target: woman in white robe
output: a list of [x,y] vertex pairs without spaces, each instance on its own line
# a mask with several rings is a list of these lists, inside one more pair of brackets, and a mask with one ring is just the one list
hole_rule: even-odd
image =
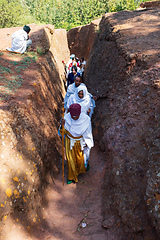
[[88,93],[86,86],[81,84],[82,85],[80,85],[76,88],[75,93],[70,96],[67,102],[67,109],[69,109],[69,106],[74,103],[77,103],[81,105],[81,112],[85,113],[85,114],[89,115],[90,118],[92,116],[95,105],[95,103],[94,99],[93,99],[91,94]]
[[94,146],[92,133],[91,122],[90,118],[85,114],[81,112],[81,106],[78,104],[72,104],[69,109],[70,112],[65,115],[61,122],[62,125],[64,125],[65,133],[65,142],[66,154],[68,169],[68,178],[67,183],[69,184],[73,182],[78,182],[78,175],[81,173],[85,173],[85,171],[89,169],[87,169],[89,158],[90,153],[90,149]]

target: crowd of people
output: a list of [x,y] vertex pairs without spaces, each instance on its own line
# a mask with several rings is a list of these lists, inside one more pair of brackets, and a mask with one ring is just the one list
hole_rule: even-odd
[[[65,113],[64,118],[61,119],[60,124],[60,132],[62,135],[62,126],[64,127],[65,141],[66,157],[68,169],[68,175],[67,184],[78,182],[78,176],[80,173],[84,173],[90,169],[89,161],[90,151],[94,145],[92,133],[91,119],[95,106],[95,101],[97,98],[88,92],[86,85],[83,82],[83,74],[77,71],[80,65],[78,60],[75,65],[75,55],[71,55],[71,57],[67,65],[67,91],[64,100],[64,109]],[[82,68],[86,63],[82,57],[81,61],[82,63]],[[84,73],[84,67],[83,70]]]
[[67,88],[70,84],[74,83],[74,80],[76,76],[81,76],[83,81],[84,76],[84,72],[86,64],[86,60],[85,62],[84,58],[80,58],[79,60],[79,58],[74,55],[76,54],[72,54],[70,57],[70,58],[67,64],[63,61],[61,62],[64,64],[66,73],[67,83]]
[[[68,175],[67,184],[78,182],[78,176],[80,173],[84,173],[89,170],[89,162],[90,150],[94,145],[92,133],[91,120],[92,115],[95,107],[95,103],[96,97],[92,96],[88,91],[83,81],[86,62],[83,58],[79,59],[72,54],[67,64],[62,61],[65,67],[66,71],[67,86],[67,91],[64,100],[64,104],[65,114],[63,118],[60,123],[61,124],[59,133],[64,134],[65,136],[65,145],[67,162],[68,170]],[[12,38],[12,47],[6,49],[9,51],[17,52],[22,54],[26,51],[28,47],[32,42],[29,38],[30,27],[25,25],[23,28],[13,33]]]

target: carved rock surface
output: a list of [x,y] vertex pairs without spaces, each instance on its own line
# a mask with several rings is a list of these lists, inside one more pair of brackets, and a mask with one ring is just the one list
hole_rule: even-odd
[[[45,200],[44,191],[47,185],[60,170],[61,150],[61,142],[57,132],[59,119],[61,118],[62,100],[65,93],[65,89],[63,79],[65,79],[64,72],[64,68],[62,64],[62,55],[59,54],[59,49],[63,49],[63,58],[69,59],[69,51],[67,45],[66,30],[54,31],[54,27],[42,27],[31,26],[33,31],[31,36],[33,44],[30,50],[21,55],[4,51],[0,52],[0,110],[0,236],[5,239],[7,228],[13,222],[25,224],[24,231],[28,231],[38,223],[40,226],[44,219],[42,211],[42,204]],[[0,29],[3,37],[0,41],[1,49],[5,50],[5,40],[7,37],[6,33],[11,33],[15,31],[15,29]],[[37,54],[36,49],[39,43],[39,39],[45,42],[46,50],[41,56]],[[55,48],[53,53],[51,45],[56,42]],[[60,35],[65,38],[60,40]],[[45,35],[49,40],[45,41]]]
[[91,22],[92,23],[83,26],[77,27],[70,29],[67,33],[68,42],[68,46],[70,50],[71,54],[75,53],[76,57],[82,58],[83,57],[87,60],[94,41],[95,36],[99,29],[99,25],[100,19],[98,19]]
[[159,41],[160,37],[159,18],[160,13],[158,9],[146,10],[148,11],[138,10],[133,12],[127,11],[106,14],[102,19],[99,25],[100,29],[95,38],[91,52],[89,56],[85,76],[85,82],[90,93],[99,96],[93,118],[93,125],[94,137],[98,140],[102,150],[106,152],[106,171],[103,188],[104,190],[102,212],[105,219],[109,218],[112,212],[118,223],[108,230],[111,232],[117,231],[119,235],[119,239],[141,239],[142,235],[144,240],[156,240],[160,238],[160,175],[159,171],[160,139],[159,137],[160,127],[159,123],[160,119],[160,105],[159,101],[160,87],[160,60]]

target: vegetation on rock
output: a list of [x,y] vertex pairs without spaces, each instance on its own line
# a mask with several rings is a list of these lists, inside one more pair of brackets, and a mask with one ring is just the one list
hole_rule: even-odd
[[22,0],[23,1],[17,0],[0,0],[0,28],[19,26],[33,22],[38,23],[48,24],[49,23],[53,25],[57,28],[64,28],[68,30],[79,25],[85,25],[89,23],[93,20],[100,17],[107,12],[113,12],[125,10],[134,10],[138,7],[143,0],[97,0],[77,0],[76,2],[73,0]]

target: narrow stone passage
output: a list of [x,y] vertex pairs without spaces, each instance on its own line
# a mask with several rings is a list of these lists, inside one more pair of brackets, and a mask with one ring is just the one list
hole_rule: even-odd
[[99,149],[97,143],[91,152],[90,163],[90,170],[84,174],[79,175],[79,182],[75,184],[68,185],[66,184],[67,176],[67,166],[65,161],[65,186],[62,185],[62,174],[60,173],[54,180],[54,182],[51,182],[45,193],[46,197],[46,201],[48,205],[44,207],[43,212],[44,217],[45,217],[43,229],[40,229],[41,233],[38,239],[52,239],[56,240],[61,239],[69,240],[73,239],[75,240],[81,239],[85,240],[94,239],[99,239],[104,240],[108,239],[106,230],[102,228],[101,204],[102,190],[101,186],[103,182],[104,172],[104,163],[105,165],[103,154]]
[[[0,103],[0,232],[0,239],[7,240],[91,240],[160,240],[160,166],[159,161],[160,139],[159,135],[160,129],[160,106],[159,102],[160,86],[159,9],[139,9],[135,11],[121,11],[116,13],[106,14],[100,20],[89,25],[75,28],[66,33],[65,29],[55,29],[51,26],[33,26],[33,45],[31,51],[21,55],[8,53],[4,50],[9,44],[10,37],[14,29],[0,29],[1,36],[0,79],[1,86]],[[98,97],[92,123],[94,140],[97,141],[91,151],[89,172],[80,175],[78,184],[67,185],[67,167],[65,161],[65,186],[62,185],[62,172],[59,173],[61,162],[61,142],[57,133],[59,121],[61,117],[62,102],[65,95],[65,75],[63,61],[68,61],[71,52],[80,58],[79,53],[84,53],[87,62],[84,81],[90,93]],[[40,57],[36,51],[37,46],[41,47],[45,54]],[[102,153],[98,146],[106,152]]]

